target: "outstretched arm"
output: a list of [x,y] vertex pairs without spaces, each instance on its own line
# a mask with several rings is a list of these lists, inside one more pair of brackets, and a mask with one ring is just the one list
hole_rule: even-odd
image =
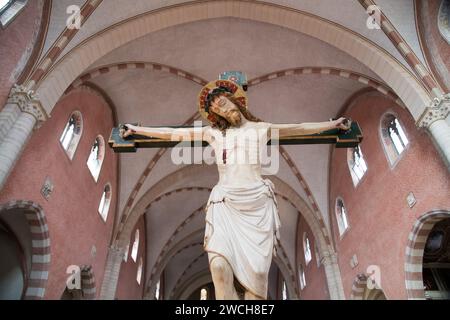
[[123,128],[120,129],[120,134],[123,139],[133,134],[162,139],[169,141],[176,141],[209,140],[209,136],[207,133],[206,127],[179,128],[161,127],[149,127],[137,126],[129,124],[125,124]]
[[279,130],[279,137],[282,137],[298,135],[308,135],[318,133],[329,130],[339,128],[339,129],[348,130],[351,124],[349,120],[342,117],[334,121],[322,122],[305,123],[297,124],[271,124],[270,127],[271,130],[275,129]]

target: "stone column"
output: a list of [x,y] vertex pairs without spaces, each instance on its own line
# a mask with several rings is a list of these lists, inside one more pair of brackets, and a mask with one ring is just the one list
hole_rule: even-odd
[[439,98],[435,98],[431,106],[426,108],[426,110],[418,121],[418,126],[420,127],[427,128],[433,138],[438,150],[442,157],[448,170],[450,171],[450,100],[450,93]]
[[330,298],[332,300],[345,300],[345,296],[342,283],[342,280],[339,267],[337,261],[337,253],[326,253],[322,258],[322,262],[324,266],[326,276],[329,290]]
[[110,247],[108,250],[107,261],[99,298],[101,300],[114,300],[115,298],[116,292],[119,276],[121,266],[124,256],[124,250],[120,248]]
[[12,90],[7,104],[0,114],[0,127],[2,127],[0,137],[0,190],[2,189],[7,179],[18,159],[33,131],[33,129],[37,128],[47,119],[47,115],[39,101],[31,91],[27,92],[23,90],[23,87],[15,86]]
[[2,110],[1,109],[0,116],[0,143],[3,141],[9,131],[16,121],[19,116],[21,112],[21,111],[17,104],[11,103],[8,102]]

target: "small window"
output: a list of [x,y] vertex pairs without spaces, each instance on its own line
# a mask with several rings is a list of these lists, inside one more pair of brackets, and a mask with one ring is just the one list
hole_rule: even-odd
[[200,300],[208,300],[208,290],[206,288],[202,288],[200,292]]
[[360,146],[355,147],[357,148],[349,148],[347,152],[347,160],[352,179],[354,186],[356,187],[363,177],[367,171],[367,165],[362,152]]
[[137,229],[135,233],[135,239],[132,248],[131,256],[134,262],[138,261],[137,260],[137,257],[139,245],[139,230]]
[[130,243],[128,243],[125,249],[123,260],[125,262],[129,261],[128,260],[129,250]]
[[0,12],[3,12],[10,4],[10,3],[14,2],[11,0],[0,0]]
[[450,0],[442,0],[440,6],[438,14],[438,29],[441,35],[450,46]]
[[288,298],[286,283],[287,282],[283,281],[282,294],[282,300],[287,300]]
[[306,286],[306,280],[305,273],[303,265],[300,265],[299,268],[299,275],[300,287],[302,291]]
[[27,4],[27,0],[0,0],[0,23],[2,27],[2,28],[6,28],[7,25],[13,21],[15,17],[19,14],[26,5]]
[[402,126],[398,120],[394,115],[390,114],[386,114],[383,118],[381,122],[381,136],[383,144],[384,149],[391,166],[395,165],[400,156],[404,151],[409,143],[409,141]]
[[81,137],[82,131],[82,117],[80,112],[76,111],[71,114],[71,115],[60,138],[60,142],[68,157],[72,160],[79,142]]
[[337,199],[336,204],[336,217],[340,236],[341,236],[345,233],[349,226],[348,221],[347,212],[342,199]]
[[109,184],[107,184],[104,188],[104,189],[99,206],[98,211],[105,222],[106,222],[110,205],[111,199],[111,188]]
[[160,300],[160,280],[159,280],[156,285],[155,292],[155,300]]
[[304,233],[303,240],[304,255],[305,259],[305,263],[307,266],[312,259],[311,249],[310,245],[309,238],[308,238],[306,233]]
[[139,285],[141,284],[142,275],[143,265],[143,261],[142,257],[140,257],[139,262],[138,268],[137,271],[137,277],[136,279]]
[[105,149],[105,145],[104,140],[102,136],[98,136],[95,140],[91,148],[91,149],[89,157],[87,161],[87,165],[95,181],[96,181],[97,183],[100,172],[104,157]]

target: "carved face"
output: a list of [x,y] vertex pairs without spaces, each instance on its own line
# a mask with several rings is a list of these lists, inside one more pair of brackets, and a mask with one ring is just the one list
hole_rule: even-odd
[[215,97],[210,106],[211,111],[224,118],[228,121],[234,126],[236,126],[240,124],[242,120],[242,116],[237,106],[232,102],[225,96],[221,95],[222,96]]

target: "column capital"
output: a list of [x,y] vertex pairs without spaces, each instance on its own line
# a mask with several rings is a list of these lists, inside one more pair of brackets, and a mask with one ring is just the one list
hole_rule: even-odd
[[15,84],[13,87],[8,98],[8,104],[16,104],[22,112],[31,114],[36,120],[36,124],[35,128],[39,128],[49,117],[46,112],[41,103],[37,94],[33,90],[29,90],[24,86]]
[[416,123],[419,127],[429,128],[431,124],[438,120],[445,120],[448,115],[449,115],[450,111],[450,93],[446,93],[448,94],[443,95],[439,98],[434,98],[429,106],[425,110],[419,119]]
[[324,266],[328,265],[335,264],[337,263],[337,253],[333,252],[334,253],[326,252],[322,255],[321,262]]

